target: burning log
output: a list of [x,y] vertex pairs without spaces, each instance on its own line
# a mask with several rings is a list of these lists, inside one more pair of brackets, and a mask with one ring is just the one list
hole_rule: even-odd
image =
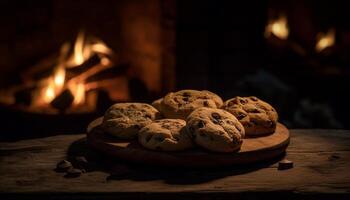
[[70,113],[79,113],[92,112],[96,109],[97,99],[97,93],[102,90],[108,91],[108,99],[119,100],[124,100],[128,99],[128,80],[126,75],[129,68],[127,65],[116,65],[111,61],[115,58],[112,50],[106,44],[99,40],[90,38],[86,40],[83,33],[80,32],[74,45],[67,43],[63,44],[59,53],[56,53],[42,60],[36,65],[32,67],[21,75],[23,84],[16,86],[11,91],[7,91],[9,97],[4,100],[0,99],[0,102],[12,102],[7,105],[24,105],[23,109],[27,109],[34,112],[55,113],[61,112]]
[[109,68],[107,68],[98,72],[92,76],[91,76],[86,79],[86,83],[97,81],[106,80],[106,79],[110,79],[124,75],[126,75],[128,70],[131,67],[128,65],[125,64],[121,65],[115,65]]
[[54,99],[50,104],[53,107],[61,111],[62,112],[71,106],[74,100],[74,97],[72,93],[69,89],[66,89],[57,96]]
[[101,63],[101,58],[96,54],[95,54],[89,58],[83,63],[82,64],[77,66],[73,68],[68,68],[66,69],[67,73],[67,79],[70,79],[78,75],[83,73],[88,70],[94,67],[95,67]]

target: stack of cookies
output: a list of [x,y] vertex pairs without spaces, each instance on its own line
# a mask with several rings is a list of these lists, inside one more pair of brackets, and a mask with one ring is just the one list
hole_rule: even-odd
[[118,103],[110,107],[105,113],[102,126],[105,132],[120,139],[137,139],[142,146],[148,149],[158,151],[180,151],[192,148],[198,146],[211,151],[220,152],[234,152],[240,149],[244,137],[257,137],[272,133],[275,131],[278,118],[278,114],[272,106],[256,97],[236,97],[223,102],[219,96],[209,91],[186,90],[182,90],[177,92],[167,94],[166,96],[153,102],[152,105],[141,103]]

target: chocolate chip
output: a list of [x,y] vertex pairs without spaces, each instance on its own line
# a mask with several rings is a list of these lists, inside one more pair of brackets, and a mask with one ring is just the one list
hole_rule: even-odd
[[253,113],[259,113],[261,112],[257,109],[251,109],[249,110],[248,111],[248,112]]
[[221,122],[221,116],[217,113],[213,112],[215,113],[212,113],[211,115],[213,118],[212,122],[216,124],[220,124]]
[[164,124],[163,123],[162,128],[169,129],[170,129],[170,125],[168,124]]
[[82,169],[87,169],[89,168],[89,164],[87,160],[84,156],[78,156],[76,157],[75,158],[76,163],[75,165],[77,168]]
[[212,113],[211,115],[213,118],[218,120],[222,118],[221,117],[218,113],[213,112],[215,113]]
[[151,120],[152,116],[150,114],[146,114],[145,116],[146,118],[150,118]]
[[246,104],[247,102],[247,100],[245,99],[241,99],[239,100],[241,104]]
[[183,101],[187,101],[185,102],[189,101],[189,98],[188,97],[183,97]]
[[208,107],[206,106],[210,106],[209,105],[208,101],[204,101],[203,104],[203,106]]
[[242,113],[239,113],[237,117],[238,120],[240,120],[244,118],[245,116],[246,118],[246,114]]
[[79,177],[82,173],[83,172],[79,169],[74,168],[70,169],[69,169],[66,174],[65,177],[68,178],[72,178]]
[[132,108],[132,109],[136,108],[136,106],[132,104],[128,106],[128,108]]
[[176,141],[179,141],[179,138],[178,137],[174,137],[172,138]]
[[234,122],[230,121],[231,120],[226,120],[226,122],[227,124],[234,125]]
[[157,137],[156,135],[154,139],[160,142],[162,142],[164,139],[164,137],[160,135],[157,135]]
[[229,106],[233,106],[235,104],[234,100],[230,101],[229,101],[227,105]]
[[182,96],[186,97],[190,97],[190,94],[188,92],[184,92]]
[[221,124],[221,120],[214,119],[211,121],[215,124]]
[[141,128],[141,126],[137,124],[136,124],[132,126],[134,127],[133,128],[140,130]]
[[200,121],[199,121],[197,125],[199,127],[197,128],[202,128],[206,125],[205,124],[202,120]]
[[68,161],[67,160],[63,160],[61,161],[58,163],[57,163],[56,167],[56,171],[59,172],[65,172],[72,168],[72,164]]
[[195,131],[195,128],[193,127],[189,127],[189,131],[192,133],[196,132]]
[[179,104],[182,104],[178,101],[180,100],[176,97],[174,97],[174,101]]
[[278,166],[278,170],[284,170],[288,169],[293,168],[293,162],[289,160],[285,159],[283,159],[283,160],[279,162]]
[[212,117],[215,119],[221,119],[221,116],[217,113],[212,113]]

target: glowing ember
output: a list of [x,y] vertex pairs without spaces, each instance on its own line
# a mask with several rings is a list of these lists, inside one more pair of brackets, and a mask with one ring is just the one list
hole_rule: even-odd
[[54,86],[51,82],[44,90],[44,93],[43,100],[45,103],[49,103],[53,100],[55,96]]
[[326,33],[319,33],[317,37],[318,39],[317,44],[316,42],[315,50],[318,52],[320,52],[326,48],[334,45],[335,41],[335,31],[333,28]]
[[282,15],[277,19],[273,20],[270,20],[267,26],[266,27],[265,32],[264,34],[266,38],[271,36],[271,34],[272,34],[279,38],[284,40],[288,38],[289,32],[288,23],[287,25],[287,20],[286,16]]

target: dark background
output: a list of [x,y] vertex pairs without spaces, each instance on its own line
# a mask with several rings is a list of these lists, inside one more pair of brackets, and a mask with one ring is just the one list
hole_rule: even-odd
[[[177,11],[177,73],[184,76],[177,76],[177,87],[182,88],[206,88],[216,92],[226,99],[238,95],[255,95],[269,102],[276,107],[279,112],[281,120],[290,127],[297,128],[349,128],[349,119],[347,115],[350,109],[347,105],[349,86],[350,45],[349,40],[350,32],[348,20],[350,15],[344,2],[338,1],[246,1],[242,2],[230,1],[204,1],[198,2],[179,1]],[[266,39],[263,33],[268,20],[272,16],[281,12],[287,16],[290,32],[287,41],[281,41],[275,38]],[[316,53],[314,49],[318,32],[327,32],[330,28],[334,28],[336,32],[336,44],[320,53]]]
[[[150,102],[172,90],[189,88],[194,89],[206,89],[218,93],[224,100],[239,95],[254,95],[272,104],[279,112],[281,121],[290,128],[339,128],[348,129],[350,125],[347,115],[350,111],[348,104],[350,70],[350,15],[345,2],[339,1],[267,1],[206,1],[165,0],[75,1],[57,0],[37,1],[5,1],[0,2],[2,31],[0,37],[0,87],[5,88],[20,81],[19,73],[50,53],[57,50],[64,41],[74,39],[77,33],[82,27],[91,34],[100,38],[121,56],[123,63],[130,64],[136,72],[144,68],[147,73],[137,73],[139,82],[133,89],[133,94],[142,94],[145,98],[131,96],[131,100]],[[265,38],[264,33],[268,20],[280,13],[284,13],[288,19],[289,35],[288,40],[281,40],[275,37]],[[337,32],[335,45],[317,54],[314,49],[318,32],[327,32],[331,27]],[[135,35],[147,33],[144,38],[145,46],[151,44],[152,48],[145,48],[126,34],[129,20],[134,21],[138,17],[149,21],[141,21],[143,28],[134,30]],[[102,108],[93,114],[82,116],[74,116],[65,130],[83,131],[88,121],[104,112]],[[2,106],[2,118],[10,118],[26,124],[31,115],[17,110],[15,114]],[[122,15],[131,4],[144,10],[133,15]],[[160,81],[148,83],[155,77],[153,70],[160,66]],[[64,116],[50,118],[52,123],[60,122]],[[43,116],[37,116],[37,124],[42,125]],[[31,123],[27,123],[27,129],[35,126]],[[8,127],[5,132],[9,133],[13,127]],[[48,132],[53,128],[48,125]],[[83,117],[84,121],[76,120]]]

